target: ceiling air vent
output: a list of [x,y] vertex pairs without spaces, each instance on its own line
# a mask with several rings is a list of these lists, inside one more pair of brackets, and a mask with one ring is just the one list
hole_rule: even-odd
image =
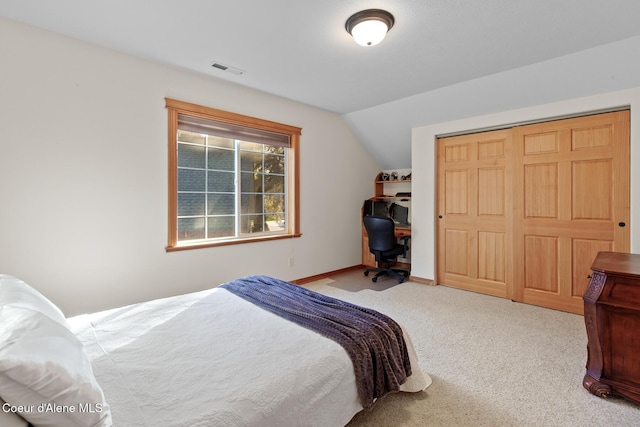
[[246,72],[245,71],[231,66],[220,63],[220,62],[215,61],[210,65],[214,68],[231,73],[237,75],[242,75]]

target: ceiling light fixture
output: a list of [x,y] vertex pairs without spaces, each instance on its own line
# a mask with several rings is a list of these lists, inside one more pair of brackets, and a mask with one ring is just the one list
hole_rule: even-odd
[[356,13],[349,17],[345,24],[346,31],[353,36],[354,40],[359,44],[363,46],[372,46],[381,42],[384,38],[386,34],[394,25],[394,17],[389,12],[378,9],[368,9]]

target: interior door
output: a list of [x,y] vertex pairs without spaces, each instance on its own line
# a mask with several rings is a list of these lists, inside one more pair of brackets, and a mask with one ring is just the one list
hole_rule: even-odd
[[582,296],[588,284],[591,264],[598,251],[628,252],[630,248],[629,220],[630,216],[629,175],[629,111],[621,111],[510,128],[505,130],[437,139],[437,262],[436,283],[507,298],[526,303],[577,313],[583,313]]
[[502,297],[509,297],[512,269],[510,259],[513,239],[511,235],[513,210],[511,192],[511,146],[509,129],[491,132],[438,139],[438,172],[437,273],[436,282],[440,284]]
[[621,111],[513,128],[514,174],[514,283],[512,299],[523,302],[576,313],[583,313],[582,296],[588,284],[591,264],[598,251],[628,252],[630,247],[629,218],[629,111]]

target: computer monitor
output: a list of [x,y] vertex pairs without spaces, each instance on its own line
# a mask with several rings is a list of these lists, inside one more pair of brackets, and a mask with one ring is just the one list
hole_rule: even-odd
[[385,217],[389,216],[389,207],[387,202],[381,201],[369,200],[365,200],[363,210],[363,216],[380,216]]
[[409,211],[408,207],[399,204],[393,203],[390,209],[390,215],[395,222],[400,225],[409,225]]

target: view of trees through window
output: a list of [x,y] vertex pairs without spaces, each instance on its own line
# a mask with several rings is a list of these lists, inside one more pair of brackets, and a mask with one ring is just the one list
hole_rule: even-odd
[[276,146],[193,132],[179,129],[177,137],[177,215],[178,241],[227,238],[262,233],[282,232],[286,230],[286,147]]
[[168,116],[168,243],[165,250],[174,251],[300,237],[299,192],[301,128],[281,123],[172,99],[165,98]]

